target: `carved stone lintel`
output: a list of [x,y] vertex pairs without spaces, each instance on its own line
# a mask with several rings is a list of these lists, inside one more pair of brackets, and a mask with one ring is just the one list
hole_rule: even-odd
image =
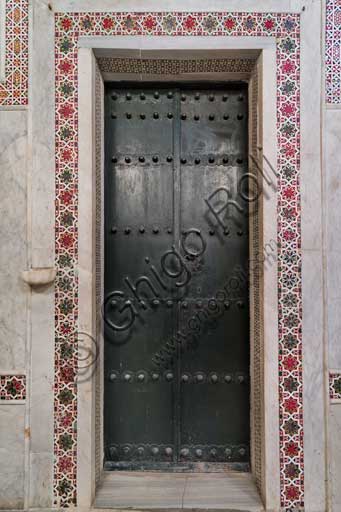
[[52,267],[45,268],[34,268],[27,270],[21,272],[21,277],[23,281],[33,287],[45,286],[54,282],[56,275],[56,270]]

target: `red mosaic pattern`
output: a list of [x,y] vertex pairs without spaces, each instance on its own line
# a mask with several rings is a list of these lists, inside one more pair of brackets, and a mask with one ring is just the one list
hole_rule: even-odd
[[5,48],[1,48],[0,51],[5,51],[5,81],[0,83],[0,105],[26,105],[28,101],[28,0],[6,0],[5,5]]
[[56,18],[56,203],[56,261],[58,272],[56,287],[55,413],[55,506],[66,507],[76,504],[77,387],[76,382],[78,341],[73,334],[77,328],[78,285],[75,270],[78,256],[77,237],[78,190],[77,40],[80,35],[105,36],[110,35],[235,36],[271,36],[277,39],[277,65],[278,201],[278,234],[279,358],[279,386],[281,507],[285,510],[303,510],[304,504],[302,357],[301,255],[299,170],[300,158],[300,119],[299,104],[300,62],[299,15],[280,13],[57,13]]
[[19,400],[25,400],[26,396],[26,379],[25,375],[0,375],[0,400],[12,401]]
[[337,401],[337,403],[341,402],[341,372],[339,371],[331,371],[329,374],[329,397],[332,403]]

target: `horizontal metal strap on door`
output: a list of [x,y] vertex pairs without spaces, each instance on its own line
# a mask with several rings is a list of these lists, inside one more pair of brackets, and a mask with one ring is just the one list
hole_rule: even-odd
[[[113,235],[159,235],[165,234],[172,235],[174,230],[170,227],[148,226],[118,226],[114,225],[109,228],[110,233]],[[227,228],[222,229],[219,225],[217,229],[207,229],[206,232],[202,230],[201,234],[205,234],[211,237],[217,235],[223,234],[226,236],[234,234],[234,231]],[[194,261],[198,264],[200,260],[199,260],[193,255],[191,259],[191,254],[186,254],[185,259],[189,262]],[[240,229],[235,231],[235,235],[241,236],[248,233],[247,229],[244,231]]]
[[[232,457],[242,461],[249,456],[249,445],[245,444],[238,444],[234,445],[228,444],[221,445],[203,444],[196,444],[194,445],[182,445],[179,449],[179,454],[181,459],[194,460],[207,460],[219,462],[228,462]],[[174,445],[170,444],[153,444],[155,443],[145,444],[141,443],[135,444],[126,443],[124,444],[111,444],[105,448],[108,460],[123,460],[137,459],[150,460],[154,459],[169,460],[171,459],[175,449]]]
[[173,235],[173,229],[169,226],[160,226],[156,225],[148,226],[149,225],[129,226],[119,227],[114,225],[110,229],[111,234],[123,234],[127,235],[132,234],[141,234],[139,235],[147,234],[151,234],[155,235],[165,233],[169,235]]
[[[200,167],[208,165],[233,167],[248,164],[247,156],[238,154],[218,155],[194,154],[193,153],[186,155],[182,155],[179,162],[183,165],[192,166],[200,166]],[[129,168],[129,166],[135,167],[137,166],[146,168],[151,166],[169,164],[173,163],[173,156],[164,155],[137,155],[116,155],[112,157],[111,162],[117,166],[121,166]]]
[[111,158],[111,163],[115,164],[115,168],[118,166],[123,166],[129,168],[129,166],[136,166],[145,168],[158,166],[160,165],[171,164],[173,161],[173,157],[170,155],[166,155],[162,156],[158,155],[120,155],[116,155]]
[[[246,97],[242,94],[211,93],[199,92],[187,94],[185,93],[181,93],[180,99],[182,103],[189,101],[195,100],[195,102],[206,101],[210,102],[210,103],[222,101],[224,103],[233,101],[238,102],[243,102]],[[173,99],[174,95],[172,91],[147,91],[139,92],[141,91],[123,93],[119,91],[111,94],[111,98],[114,102],[136,101],[140,100],[144,101],[152,99]]]
[[132,458],[137,459],[154,459],[154,458],[166,460],[171,460],[174,452],[174,446],[171,444],[153,444],[155,443],[147,444],[134,444],[127,443],[123,444],[112,444],[104,448],[107,455],[111,460],[128,460]]
[[[213,372],[203,372],[199,370],[194,372],[190,372],[184,371],[180,377],[180,381],[184,383],[203,384],[236,384],[240,385],[249,383],[249,376],[241,372]],[[117,370],[113,370],[108,373],[107,379],[113,383],[133,383],[137,384],[156,383],[161,381],[168,382],[173,382],[175,379],[175,375],[172,371],[158,372],[152,372],[145,370],[132,371],[126,370],[121,372]]]
[[[115,111],[110,114],[111,119],[123,121],[123,120],[142,121],[169,121],[175,119],[174,113],[170,112],[135,112],[137,111],[129,112],[119,112]],[[211,113],[211,114],[202,115],[193,113],[181,113],[180,117],[181,121],[196,122],[202,122],[206,124],[208,122],[223,122],[236,120],[241,121],[246,117],[241,113],[234,114],[230,113],[216,114]]]

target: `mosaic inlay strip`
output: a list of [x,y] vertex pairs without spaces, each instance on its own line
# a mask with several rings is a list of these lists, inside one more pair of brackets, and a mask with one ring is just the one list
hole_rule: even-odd
[[28,98],[28,0],[6,0],[5,9],[5,48],[1,48],[1,51],[5,51],[5,80],[0,83],[0,105],[26,105]]
[[56,62],[56,263],[58,270],[56,286],[55,418],[55,459],[54,478],[55,506],[66,507],[76,504],[77,386],[76,382],[77,360],[77,340],[73,333],[77,330],[78,307],[78,287],[76,269],[78,254],[77,229],[78,199],[78,141],[77,44],[79,36],[133,35],[212,36],[271,36],[277,39],[277,76],[278,198],[278,236],[279,352],[280,477],[281,491],[281,506],[286,510],[299,510],[304,508],[303,424],[302,361],[301,249],[299,172],[300,156],[300,117],[299,104],[300,62],[299,15],[280,13],[57,13],[56,18],[55,50]]
[[124,73],[159,74],[166,75],[176,75],[184,73],[204,73],[219,72],[250,73],[255,63],[254,59],[206,59],[186,60],[164,59],[126,59],[101,57],[98,60],[99,67],[102,72]]
[[330,401],[333,402],[341,402],[341,370],[339,371],[331,371],[329,374],[329,393]]
[[325,52],[325,87],[326,103],[337,104],[341,103],[341,4],[339,0],[326,0]]
[[0,400],[10,401],[21,400],[25,400],[26,396],[26,379],[25,375],[0,375]]

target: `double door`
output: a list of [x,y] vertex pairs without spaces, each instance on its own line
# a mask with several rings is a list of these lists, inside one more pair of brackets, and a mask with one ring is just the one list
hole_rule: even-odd
[[247,90],[243,84],[222,85],[217,87],[160,85],[126,86],[111,84],[106,89],[105,108],[105,263],[103,314],[105,329],[104,365],[105,369],[104,410],[105,467],[109,469],[178,469],[212,468],[234,463],[246,468],[249,460],[249,313],[247,274],[249,236],[246,193],[248,119]]

